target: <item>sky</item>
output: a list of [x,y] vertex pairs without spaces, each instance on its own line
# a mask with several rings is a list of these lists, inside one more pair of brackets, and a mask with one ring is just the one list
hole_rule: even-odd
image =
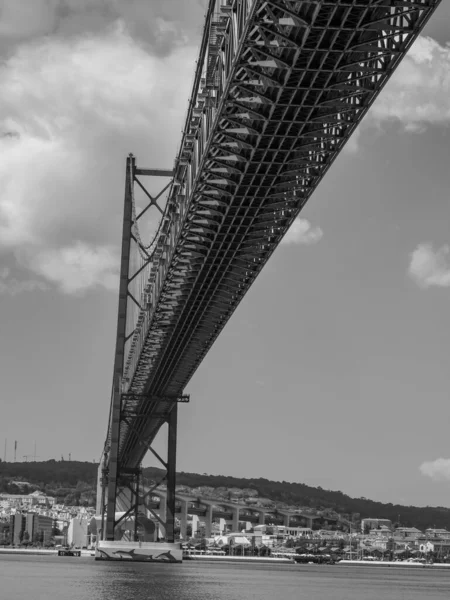
[[[450,507],[450,331],[448,324],[450,289],[450,33],[450,3],[443,2],[250,290],[185,390],[191,397],[191,404],[179,406],[178,470],[300,482],[386,502]],[[0,443],[0,456],[12,460],[14,440],[18,440],[17,461],[36,452],[38,459],[98,460],[104,443],[110,398],[118,296],[117,286],[126,155],[133,151],[140,167],[171,168],[180,142],[204,19],[206,0],[0,0]]]

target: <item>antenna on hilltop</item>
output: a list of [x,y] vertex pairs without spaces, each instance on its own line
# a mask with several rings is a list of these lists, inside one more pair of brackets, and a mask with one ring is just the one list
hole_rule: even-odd
[[5,437],[4,453],[4,462],[6,462],[7,454],[7,440]]
[[36,442],[35,440],[34,447],[34,452],[33,456],[34,462],[36,462],[36,458],[38,457],[36,453]]
[[14,462],[16,462],[17,445],[17,441],[15,441],[14,444]]

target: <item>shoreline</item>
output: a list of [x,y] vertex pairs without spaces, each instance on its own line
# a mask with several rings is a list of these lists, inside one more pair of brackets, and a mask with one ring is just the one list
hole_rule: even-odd
[[36,555],[57,555],[58,551],[54,549],[45,549],[35,548],[31,549],[21,548],[0,548],[0,554],[13,554]]
[[265,564],[295,564],[294,560],[287,558],[256,557],[246,556],[231,556],[197,555],[190,555],[192,556],[183,557],[183,562],[189,562],[194,561],[198,562],[233,563],[242,563]]
[[[58,549],[32,548],[33,549],[19,548],[0,548],[0,555],[14,555],[14,554],[31,556],[35,555],[50,556],[58,556]],[[81,550],[81,557],[94,557],[95,550]]]
[[370,566],[376,567],[397,568],[407,568],[446,569],[450,569],[450,563],[435,563],[429,564],[425,563],[421,563],[393,561],[366,561],[346,560],[342,560],[338,562],[337,561],[336,566],[342,565],[343,566],[359,566],[363,567]]

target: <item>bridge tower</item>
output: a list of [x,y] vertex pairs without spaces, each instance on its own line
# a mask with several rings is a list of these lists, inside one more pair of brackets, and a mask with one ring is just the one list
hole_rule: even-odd
[[[139,276],[149,270],[157,248],[155,242],[160,237],[164,222],[163,217],[152,242],[146,247],[141,240],[138,225],[140,220],[151,208],[155,208],[164,217],[165,212],[163,206],[164,195],[173,182],[173,172],[169,170],[137,168],[134,155],[130,154],[126,160],[126,166],[118,311],[112,395],[107,439],[99,469],[97,501],[97,514],[101,515],[101,538],[107,541],[116,541],[121,534],[118,530],[120,525],[131,519],[133,524],[132,541],[138,541],[138,527],[145,513],[151,513],[153,518],[164,528],[166,542],[174,543],[176,453],[178,402],[189,402],[189,395],[158,397],[158,404],[165,407],[158,412],[152,411],[152,418],[159,419],[168,425],[167,456],[164,460],[147,440],[145,433],[139,429],[140,409],[141,403],[150,404],[156,400],[145,394],[127,393],[124,375],[126,350],[139,326],[139,315],[149,300],[142,282],[147,278]],[[134,434],[145,455],[148,450],[156,457],[165,471],[161,479],[144,488],[140,463],[132,466],[122,464],[120,454],[124,426]],[[167,491],[165,520],[146,503],[153,491],[163,483]],[[157,194],[151,194],[141,181],[142,176],[168,179]],[[136,184],[142,191],[147,201],[138,214],[135,202],[135,188]],[[140,260],[136,261],[136,250]]]

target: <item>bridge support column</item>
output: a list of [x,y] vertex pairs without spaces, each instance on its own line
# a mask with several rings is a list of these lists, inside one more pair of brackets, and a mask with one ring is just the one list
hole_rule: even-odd
[[108,454],[108,465],[107,484],[106,515],[106,521],[102,539],[110,541],[114,539],[117,485],[121,412],[121,392],[126,336],[127,307],[131,236],[133,213],[133,184],[135,161],[134,156],[128,155],[126,165],[126,175],[122,235],[121,264],[119,284],[119,298],[113,380],[113,386],[109,427],[110,435]]
[[116,380],[113,393],[113,402],[111,420],[111,445],[109,453],[109,462],[107,490],[106,515],[106,521],[104,531],[103,539],[110,541],[114,540],[116,504],[117,491],[118,457],[119,436],[120,428],[120,406],[121,402],[120,385],[120,376]]
[[175,542],[175,534],[174,530],[175,524],[175,499],[176,477],[176,454],[177,432],[177,424],[178,404],[175,402],[169,416],[168,423],[168,451],[167,474],[167,505],[166,528],[166,540],[171,543]]
[[[160,499],[159,516],[163,524],[164,522],[165,525],[167,518],[167,501],[166,497],[161,497]],[[162,524],[160,524],[158,528],[159,532],[159,537],[161,537],[165,538],[166,536],[166,527]]]
[[212,505],[208,505],[206,509],[205,522],[205,536],[206,538],[210,538],[212,534],[212,525],[213,507]]
[[259,523],[260,525],[264,525],[265,523],[265,513],[261,511],[259,514]]
[[185,541],[187,537],[187,528],[188,506],[188,502],[184,500],[181,501],[180,526],[180,536],[183,541]]
[[233,508],[232,511],[233,516],[232,519],[232,532],[237,532],[239,528],[239,508]]

